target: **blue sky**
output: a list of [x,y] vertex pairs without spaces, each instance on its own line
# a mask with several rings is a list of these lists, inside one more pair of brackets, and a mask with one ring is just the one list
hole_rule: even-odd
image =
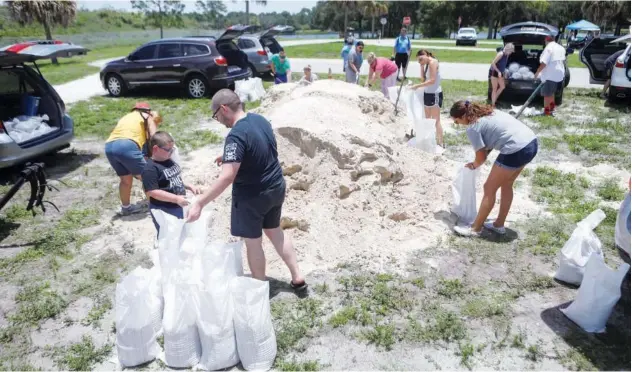
[[[253,0],[250,4],[250,10],[252,13],[269,12],[278,12],[287,11],[291,13],[299,12],[303,8],[311,8],[316,5],[317,1],[307,0],[296,0],[292,1],[282,0],[269,0],[266,6],[257,5]],[[127,10],[132,10],[130,1],[126,0],[112,0],[108,1],[94,0],[79,0],[77,3],[80,8],[86,8],[92,10],[111,7],[116,9]],[[228,11],[241,11],[245,10],[245,5],[242,0],[232,1],[224,1]],[[186,6],[185,11],[191,11],[195,10],[195,1],[191,1],[183,0]]]

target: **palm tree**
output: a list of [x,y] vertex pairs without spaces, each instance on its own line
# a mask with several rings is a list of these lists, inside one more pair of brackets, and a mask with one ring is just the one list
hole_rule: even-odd
[[608,0],[610,1],[585,1],[582,3],[581,10],[585,17],[593,20],[604,28],[608,22],[613,22],[615,25],[615,34],[620,34],[621,25],[629,23],[630,17],[630,2]]
[[346,0],[343,0],[339,1],[334,1],[332,2],[335,8],[340,11],[345,13],[344,14],[344,24],[343,35],[345,35],[347,31],[348,27],[348,18],[349,12],[357,8],[359,4],[358,5],[359,1]]
[[[246,9],[245,14],[246,12],[246,20],[245,25],[248,25],[250,22],[249,16],[249,12],[250,0],[245,0]],[[267,4],[267,0],[255,0],[255,2],[256,4],[266,6]],[[232,0],[234,1],[236,0]]]
[[[58,25],[66,27],[75,19],[77,10],[76,1],[46,0],[18,0],[14,1],[6,1],[6,5],[9,11],[10,16],[21,25],[29,24],[35,22],[39,23],[43,25],[47,40],[53,40],[52,36],[51,27]],[[52,64],[58,64],[57,59],[53,57]]]
[[375,19],[381,15],[388,13],[388,4],[383,1],[371,0],[369,1],[364,1],[360,3],[361,10],[362,14],[366,17],[371,17],[371,35],[375,35]]

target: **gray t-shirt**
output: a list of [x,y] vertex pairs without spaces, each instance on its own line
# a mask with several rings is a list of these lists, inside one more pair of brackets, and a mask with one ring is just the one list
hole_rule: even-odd
[[362,62],[362,55],[358,53],[357,52],[355,48],[352,48],[347,57],[347,59],[348,63],[352,63],[358,70],[361,68]]
[[494,110],[493,114],[481,118],[476,122],[467,127],[466,133],[476,152],[484,148],[489,150],[493,149],[497,150],[502,154],[512,154],[522,149],[536,138],[534,132],[526,125],[512,116],[504,112],[498,110]]

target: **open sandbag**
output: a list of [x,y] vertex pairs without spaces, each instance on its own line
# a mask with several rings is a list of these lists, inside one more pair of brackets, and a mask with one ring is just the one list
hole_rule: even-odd
[[237,277],[232,280],[231,284],[234,306],[234,324],[237,343],[237,348],[242,365],[247,370],[268,370],[273,365],[277,351],[276,336],[274,330],[270,311],[269,290],[268,282],[246,277]]
[[615,306],[621,295],[621,284],[630,267],[627,263],[622,263],[617,270],[613,270],[606,265],[601,256],[593,252],[588,259],[582,281],[575,300],[566,308],[561,310],[566,316],[587,332],[601,333],[605,331],[606,324],[614,306]]
[[453,203],[452,210],[459,218],[459,224],[470,225],[473,223],[477,215],[476,192],[476,177],[479,170],[474,170],[464,167],[460,167],[452,184]]
[[424,90],[420,89],[414,90],[409,87],[404,87],[402,91],[402,95],[401,99],[404,101],[407,111],[407,115],[413,126],[415,133],[415,137],[408,141],[408,145],[422,150],[423,151],[433,154],[436,152],[435,119],[426,119],[424,109],[422,102]]
[[161,328],[163,305],[159,286],[158,268],[149,270],[138,267],[124,278],[116,287],[116,343],[119,362],[124,367],[130,367],[142,364],[155,359],[161,349],[156,340]]
[[561,251],[559,267],[555,274],[555,278],[564,282],[575,285],[580,285],[584,274],[584,270],[589,258],[593,253],[603,261],[602,245],[599,239],[593,231],[606,217],[604,212],[600,209],[594,211],[583,220],[578,223],[570,238],[565,244]]
[[621,206],[616,220],[615,227],[615,242],[617,246],[618,246],[629,254],[631,241],[630,240],[631,235],[630,232],[631,206],[631,196],[630,192],[628,192]]

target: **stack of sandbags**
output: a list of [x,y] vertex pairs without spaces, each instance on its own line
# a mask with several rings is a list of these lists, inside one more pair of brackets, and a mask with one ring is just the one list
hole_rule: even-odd
[[505,72],[505,77],[515,80],[532,80],[535,78],[535,74],[531,70],[529,66],[521,65],[515,62],[510,64],[507,68]]
[[160,284],[159,269],[155,268],[149,270],[138,267],[122,280],[116,287],[116,344],[119,361],[123,367],[132,367],[154,360],[161,349],[156,340],[162,328],[163,305]]

